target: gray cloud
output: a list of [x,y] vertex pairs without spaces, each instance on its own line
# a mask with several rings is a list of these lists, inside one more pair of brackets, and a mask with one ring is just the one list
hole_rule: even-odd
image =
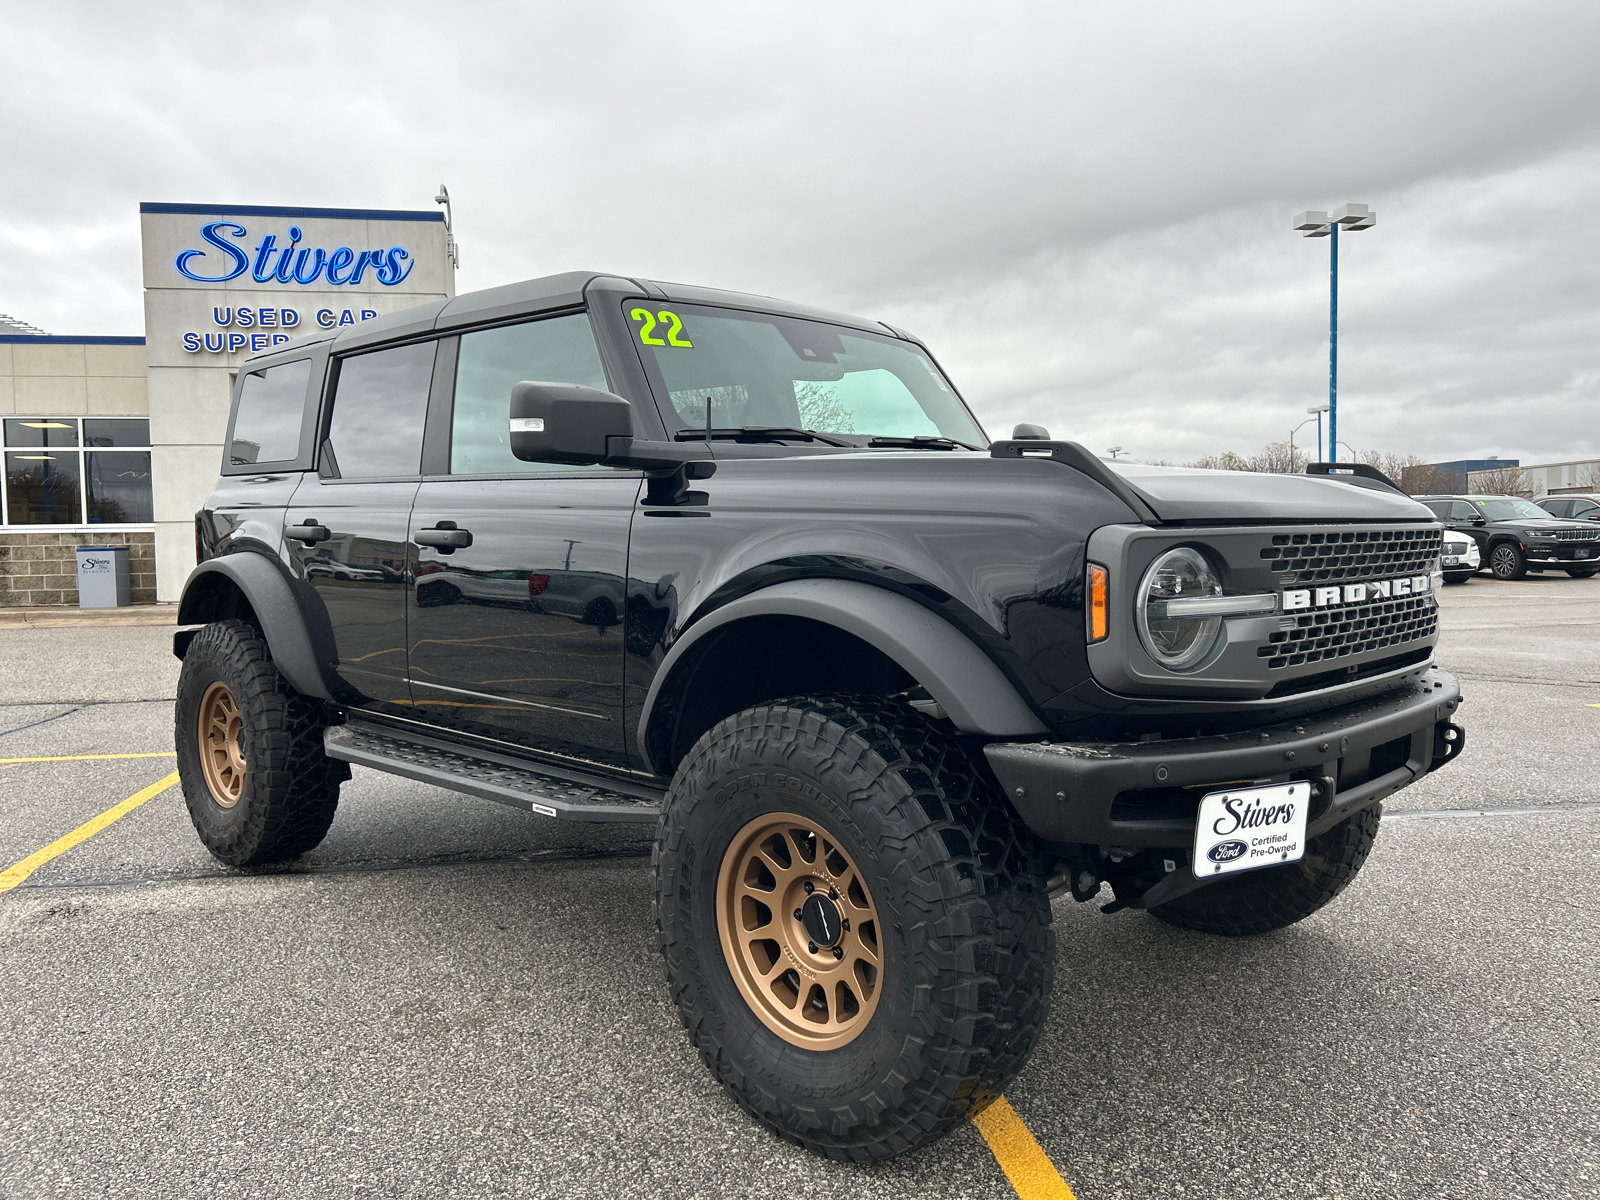
[[907,324],[929,339],[993,432],[1030,417],[1100,447],[1177,459],[1279,439],[1325,391],[1326,245],[1289,232],[1292,212],[1362,199],[1381,212],[1378,229],[1345,240],[1341,437],[1357,445],[1443,456],[1497,452],[1533,460],[1596,454],[1598,275],[1585,220],[1600,198],[1600,10],[1589,4],[1346,4],[1333,19],[1270,3],[996,7],[941,5],[261,5],[0,4],[0,95],[6,106],[0,308],[57,332],[136,332],[141,327],[136,207],[141,199],[422,208],[442,177],[456,196],[465,290],[580,265],[785,295]]

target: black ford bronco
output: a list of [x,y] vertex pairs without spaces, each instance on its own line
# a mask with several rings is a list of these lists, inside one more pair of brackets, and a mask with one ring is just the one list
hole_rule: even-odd
[[283,859],[313,848],[328,830],[351,763],[510,804],[550,819],[656,824],[656,917],[670,991],[703,1062],[753,1116],[786,1138],[840,1159],[879,1159],[923,1145],[991,1102],[1024,1065],[1046,1019],[1055,967],[1050,897],[1067,894],[1212,934],[1257,935],[1305,919],[1351,882],[1374,843],[1384,798],[1460,754],[1457,682],[1434,666],[1441,525],[1375,472],[1270,476],[1109,464],[1032,426],[991,443],[927,348],[895,327],[766,298],[576,272],[461,296],[259,355],[239,373],[220,483],[196,521],[198,564],[181,599],[176,737],[184,794],[198,834],[217,859],[236,866]]

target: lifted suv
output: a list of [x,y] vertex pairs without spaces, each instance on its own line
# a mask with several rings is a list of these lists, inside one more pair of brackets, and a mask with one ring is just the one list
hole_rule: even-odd
[[455,298],[251,359],[239,376],[221,481],[196,522],[201,559],[182,597],[176,735],[184,792],[199,836],[221,861],[242,866],[300,854],[325,835],[351,763],[522,807],[547,818],[657,824],[656,914],[670,992],[706,1065],[750,1113],[786,1138],[840,1159],[882,1159],[933,1140],[998,1096],[1026,1062],[1046,1018],[1054,973],[1050,897],[1069,892],[1210,934],[1255,935],[1305,919],[1352,881],[1378,833],[1382,800],[1461,752],[1456,680],[1434,667],[1441,530],[1430,514],[1375,473],[1264,476],[1105,463],[1030,426],[991,444],[928,349],[892,326],[762,298],[597,274],[568,274]]
[[1513,580],[1549,569],[1561,569],[1574,578],[1588,578],[1600,573],[1600,525],[1580,520],[1560,519],[1533,501],[1511,496],[1474,495],[1466,496],[1429,496],[1418,497],[1441,521],[1448,532],[1468,535],[1478,543],[1483,559],[1496,579]]

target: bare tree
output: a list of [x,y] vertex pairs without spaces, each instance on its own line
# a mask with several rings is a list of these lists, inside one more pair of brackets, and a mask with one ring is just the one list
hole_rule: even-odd
[[1251,457],[1247,469],[1263,473],[1302,474],[1310,458],[1305,452],[1286,441],[1271,443]]
[[1600,491],[1600,463],[1589,463],[1580,468],[1575,474],[1575,485],[1584,488],[1594,491]]
[[1506,495],[1531,498],[1538,489],[1519,467],[1504,466],[1488,470],[1469,473],[1469,493],[1481,495]]
[[1221,454],[1204,456],[1185,465],[1195,468],[1217,470],[1248,471],[1253,469],[1248,460],[1233,451],[1228,451]]

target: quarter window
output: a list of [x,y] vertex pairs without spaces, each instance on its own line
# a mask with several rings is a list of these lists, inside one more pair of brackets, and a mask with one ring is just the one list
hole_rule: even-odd
[[310,361],[299,360],[246,374],[241,389],[227,456],[228,465],[282,462],[297,458],[310,374]]
[[7,418],[0,426],[0,439],[4,445],[5,485],[0,505],[0,524],[21,525],[147,524],[153,521],[148,419],[44,417]]
[[528,381],[578,384],[606,390],[606,378],[587,314],[574,314],[464,334],[460,339],[451,432],[450,472],[456,474],[548,473],[569,470],[595,470],[591,467],[525,462],[514,457],[509,448],[508,425],[510,392],[517,382]]
[[437,343],[430,340],[350,357],[339,362],[322,465],[326,473],[331,466],[341,478],[371,478],[416,476],[420,470],[422,438]]

